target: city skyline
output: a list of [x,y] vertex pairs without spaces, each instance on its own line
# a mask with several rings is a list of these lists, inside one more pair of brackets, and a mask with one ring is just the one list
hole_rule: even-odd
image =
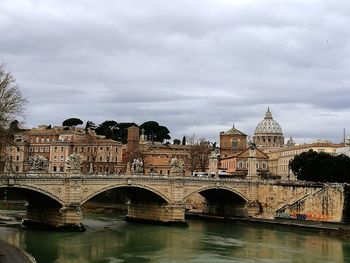
[[34,127],[41,124],[60,125],[64,119],[75,117],[100,123],[106,120],[142,123],[149,120],[154,120],[169,128],[172,139],[194,134],[218,142],[219,132],[231,129],[233,121],[239,130],[251,136],[269,106],[275,120],[280,123],[286,140],[291,136],[301,143],[317,139],[326,139],[336,142],[342,141],[344,127],[349,135],[350,99],[347,95],[350,79],[347,73],[350,67],[347,55],[350,51],[348,33],[350,5],[347,1],[263,1],[178,1],[174,3],[159,1],[133,1],[112,3],[107,1],[75,1],[63,4],[59,1],[1,1],[0,8],[2,15],[0,27],[6,36],[0,40],[0,60],[15,77],[27,101],[25,127]]

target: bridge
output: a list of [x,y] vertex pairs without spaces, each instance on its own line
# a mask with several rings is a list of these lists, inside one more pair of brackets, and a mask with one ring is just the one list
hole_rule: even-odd
[[0,188],[10,189],[24,197],[28,202],[25,225],[47,225],[59,228],[81,229],[83,216],[82,206],[92,198],[105,191],[118,188],[128,199],[126,219],[137,221],[153,221],[166,224],[185,224],[186,200],[196,193],[204,197],[206,201],[203,213],[213,215],[270,219],[277,217],[297,218],[303,220],[315,220],[333,222],[340,222],[348,219],[348,192],[347,185],[341,184],[328,184],[292,181],[258,180],[229,179],[225,178],[207,178],[164,176],[125,175],[95,175],[16,174],[12,175],[0,175]]

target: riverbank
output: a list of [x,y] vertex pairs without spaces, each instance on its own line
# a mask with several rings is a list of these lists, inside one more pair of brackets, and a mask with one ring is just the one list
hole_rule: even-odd
[[11,245],[1,240],[0,241],[0,262],[3,263],[36,263],[36,260],[26,252],[25,251],[21,249]]
[[350,224],[341,223],[321,222],[315,221],[284,219],[267,219],[245,218],[226,217],[220,216],[206,215],[199,213],[194,213],[190,212],[186,214],[186,218],[203,220],[214,221],[212,220],[238,222],[236,223],[255,225],[274,227],[282,227],[295,229],[296,228],[305,230],[316,231],[322,234],[346,239],[350,239]]

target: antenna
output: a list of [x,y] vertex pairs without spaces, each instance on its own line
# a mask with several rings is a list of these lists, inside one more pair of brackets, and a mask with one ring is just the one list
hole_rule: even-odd
[[345,139],[346,141],[345,135],[346,137],[345,133],[346,135],[346,131],[344,127],[343,132],[343,142],[345,146]]

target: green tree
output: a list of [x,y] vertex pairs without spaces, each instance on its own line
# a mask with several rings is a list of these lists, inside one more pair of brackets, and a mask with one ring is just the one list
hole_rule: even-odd
[[111,139],[118,141],[120,141],[123,143],[127,143],[127,128],[128,128],[132,126],[138,126],[137,124],[133,123],[119,123],[113,120],[107,120],[100,124],[95,130],[96,134],[106,136],[106,138]]
[[180,145],[181,144],[181,140],[179,139],[174,139],[173,142],[174,145]]
[[160,126],[158,122],[154,121],[147,121],[140,125],[140,130],[144,129],[144,134],[146,135],[147,139],[147,140],[154,141],[163,142],[164,140],[168,140],[171,138],[169,134],[170,132],[167,127],[163,126]]
[[62,124],[63,126],[68,127],[75,127],[75,126],[83,124],[83,121],[81,119],[77,118],[69,118],[65,120],[64,120]]
[[337,182],[341,183],[350,182],[350,158],[344,155],[335,156],[322,152],[319,153],[311,150],[310,151],[301,153],[301,154],[295,156],[293,160],[290,162],[289,166],[292,171],[297,177],[298,180],[312,181],[317,182]]
[[89,131],[87,130],[90,129],[94,130],[98,127],[97,126],[94,122],[90,121],[87,121],[85,127],[85,131]]

